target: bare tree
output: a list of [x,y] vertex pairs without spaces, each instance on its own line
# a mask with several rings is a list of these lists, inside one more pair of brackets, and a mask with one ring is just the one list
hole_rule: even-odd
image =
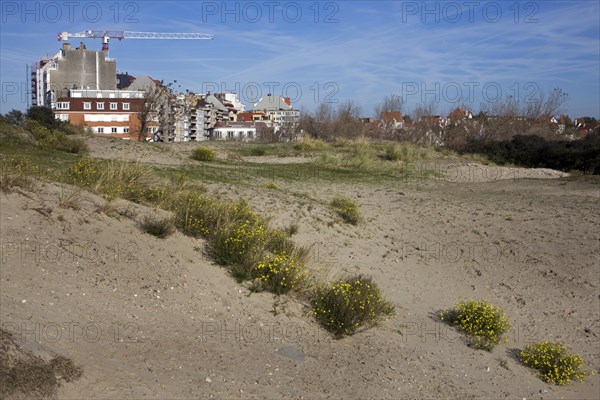
[[404,101],[401,96],[392,94],[383,98],[381,103],[377,104],[374,109],[375,114],[375,118],[381,118],[382,112],[402,112],[404,107]]
[[173,123],[174,119],[173,111],[171,105],[171,84],[165,85],[162,81],[152,86],[146,88],[144,97],[140,101],[138,106],[137,117],[139,124],[139,130],[136,135],[139,141],[146,142],[149,127],[154,126],[161,131],[168,135],[170,128]]

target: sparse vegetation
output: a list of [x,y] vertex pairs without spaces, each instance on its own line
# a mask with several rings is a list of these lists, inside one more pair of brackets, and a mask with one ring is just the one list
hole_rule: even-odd
[[0,190],[3,192],[9,192],[16,188],[21,188],[25,189],[31,187],[31,175],[37,174],[38,170],[35,166],[31,166],[24,157],[20,156],[12,157],[0,158]]
[[299,224],[294,222],[295,223],[291,223],[285,230],[286,234],[291,237],[292,236],[298,233],[299,229]]
[[15,398],[45,399],[54,397],[63,382],[71,382],[80,378],[83,372],[81,367],[75,365],[73,361],[62,356],[56,356],[48,362],[39,357],[27,352],[16,345],[10,333],[0,329],[0,399]]
[[454,304],[454,309],[440,312],[440,319],[459,328],[463,332],[467,334],[472,339],[472,343],[475,348],[490,351],[497,345],[502,343],[507,340],[504,336],[512,327],[508,319],[500,308],[492,305],[488,301],[484,300],[479,301],[471,299]]
[[154,215],[147,215],[141,220],[140,224],[140,228],[145,232],[158,238],[165,238],[172,234],[174,230],[174,227],[170,218],[161,218]]
[[294,144],[294,149],[301,151],[305,151],[322,150],[326,149],[328,146],[323,140],[319,139],[314,139],[308,136],[303,136],[301,140]]
[[362,218],[360,214],[359,208],[358,204],[348,197],[346,196],[337,196],[331,201],[331,205],[344,221],[353,225],[356,225]]
[[355,275],[335,282],[329,285],[319,285],[316,289],[312,303],[313,311],[316,319],[323,327],[337,336],[352,335],[362,327],[368,327],[376,325],[381,319],[394,313],[394,306],[386,300],[379,289],[370,277],[366,277],[362,275]]
[[68,189],[61,185],[61,189],[59,195],[59,204],[58,204],[60,208],[68,208],[76,210],[80,208],[79,202],[80,198],[81,189],[75,188]]
[[274,190],[279,189],[279,187],[276,182],[271,181],[267,183],[266,182],[265,186],[267,189],[271,189]]
[[571,354],[563,344],[558,342],[542,341],[525,347],[519,354],[519,358],[523,364],[536,370],[539,375],[544,381],[560,385],[564,385],[568,384],[573,380],[581,381],[586,377],[593,374],[593,370],[583,369],[584,361],[580,354]]
[[216,154],[213,150],[208,147],[204,146],[200,146],[192,151],[192,153],[191,158],[198,161],[209,162],[214,160],[216,156]]

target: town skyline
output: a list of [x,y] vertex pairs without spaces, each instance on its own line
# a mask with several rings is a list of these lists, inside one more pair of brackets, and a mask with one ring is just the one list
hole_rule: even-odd
[[[111,3],[82,3],[70,8],[64,3],[31,3],[24,9],[22,3],[8,2],[2,4],[2,93],[1,112],[27,108],[25,65],[58,51],[60,43],[56,41],[56,31],[76,32],[88,29],[119,29],[135,31],[178,32],[201,32],[215,35],[213,41],[112,40],[109,56],[117,60],[119,72],[176,82],[180,89],[198,93],[235,91],[247,108],[268,94],[291,98],[296,108],[314,111],[322,102],[335,106],[350,100],[360,105],[364,116],[373,116],[374,107],[386,96],[393,94],[403,97],[408,112],[420,104],[434,103],[439,114],[446,114],[458,106],[465,106],[477,113],[482,103],[488,105],[510,96],[521,102],[527,102],[542,92],[547,95],[557,87],[569,95],[560,113],[575,117],[600,117],[600,62],[598,58],[598,16],[600,9],[596,2],[528,2],[518,3],[484,2],[472,7],[464,3],[375,2],[272,3],[272,7],[259,2]],[[101,49],[101,40],[84,40],[88,49]]]

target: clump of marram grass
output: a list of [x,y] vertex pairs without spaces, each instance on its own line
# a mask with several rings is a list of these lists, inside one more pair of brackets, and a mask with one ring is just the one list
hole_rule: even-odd
[[63,186],[61,186],[60,189],[58,206],[61,208],[70,208],[74,210],[79,210],[80,206],[79,202],[80,200],[81,188],[76,188],[68,190]]
[[583,369],[584,362],[582,356],[578,354],[571,354],[563,344],[558,342],[542,341],[525,347],[518,355],[520,360],[525,366],[535,369],[542,380],[559,385],[564,385],[568,384],[573,380],[581,381],[586,377],[593,374],[593,370]]
[[312,312],[318,322],[327,330],[339,337],[354,334],[357,330],[374,326],[387,316],[394,315],[394,306],[384,298],[380,290],[370,277],[366,277],[362,275],[348,277],[337,281],[329,285],[317,285],[312,303]]
[[92,191],[102,195],[109,200],[117,198],[122,198],[133,201],[138,201],[143,198],[144,189],[150,186],[152,169],[144,164],[137,162],[129,162],[114,160],[105,161],[97,160],[87,157],[82,157],[67,168],[66,174],[67,182],[80,186],[87,187]]
[[309,136],[303,136],[301,140],[294,144],[294,149],[301,151],[322,150],[326,149],[328,146],[323,140],[319,139],[314,139]]
[[204,146],[200,146],[192,151],[191,158],[198,161],[209,162],[215,159],[216,155],[216,154],[213,150],[208,147]]
[[172,222],[170,218],[161,218],[154,215],[146,215],[139,223],[140,228],[145,232],[158,238],[166,238],[174,232],[174,227]]
[[331,201],[331,205],[342,219],[346,222],[355,225],[359,223],[362,218],[360,213],[358,204],[348,197],[338,195]]
[[276,182],[272,181],[270,181],[265,184],[265,188],[275,190],[279,189],[279,187]]
[[397,161],[401,159],[402,157],[401,147],[397,144],[387,144],[385,148],[384,156],[383,156],[386,160],[393,161]]
[[462,301],[455,304],[453,310],[442,311],[439,316],[441,320],[457,327],[471,338],[473,346],[478,349],[490,351],[497,345],[503,343],[508,339],[503,336],[513,327],[502,310],[498,307],[491,305],[488,301],[484,300],[479,301],[471,299],[467,301]]
[[409,143],[391,143],[386,145],[384,149],[383,158],[390,161],[399,161],[410,162],[429,159],[433,156],[434,150]]

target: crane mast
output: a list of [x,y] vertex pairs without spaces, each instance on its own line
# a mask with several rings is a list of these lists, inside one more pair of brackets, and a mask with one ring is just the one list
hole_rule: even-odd
[[102,30],[88,30],[74,33],[64,32],[58,33],[58,41],[69,41],[69,38],[98,38],[102,39],[102,51],[109,51],[109,40],[112,38],[120,40],[127,39],[173,39],[196,40],[211,40],[215,37],[209,34],[197,33],[174,33],[152,32],[117,31]]

